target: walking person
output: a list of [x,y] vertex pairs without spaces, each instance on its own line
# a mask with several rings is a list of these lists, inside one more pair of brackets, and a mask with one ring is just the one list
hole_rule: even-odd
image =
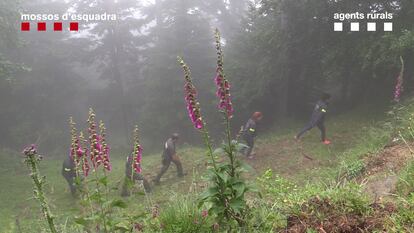
[[75,180],[77,175],[76,174],[76,166],[74,161],[71,155],[69,154],[67,155],[62,165],[62,169],[61,173],[67,182],[69,186],[72,196],[75,196],[76,194],[76,187]]
[[121,196],[125,197],[130,195],[129,189],[131,185],[129,184],[135,184],[136,181],[143,181],[143,185],[146,192],[149,193],[151,192],[151,187],[149,183],[145,177],[140,173],[136,173],[132,167],[133,159],[133,153],[131,152],[129,156],[127,158],[125,166],[125,177],[124,184],[123,184]]
[[252,159],[254,154],[255,153],[252,153],[254,146],[255,137],[257,136],[257,123],[262,120],[263,116],[264,115],[260,112],[254,112],[251,117],[247,122],[243,130],[243,138],[247,144],[248,148],[245,148],[244,153],[247,158]]
[[321,140],[323,144],[328,145],[332,143],[327,139],[326,138],[326,129],[324,124],[325,120],[325,115],[326,115],[328,111],[329,99],[331,98],[330,94],[326,93],[324,93],[316,104],[312,113],[310,121],[305,126],[295,137],[296,140],[299,140],[303,135],[305,133],[310,130],[316,126],[321,132]]
[[176,143],[179,138],[179,134],[175,133],[165,142],[164,146],[164,150],[162,156],[162,165],[163,165],[160,171],[154,180],[154,184],[159,184],[162,176],[168,169],[171,163],[171,162],[175,164],[177,169],[177,173],[178,177],[183,177],[184,175],[182,165],[179,157],[176,153]]

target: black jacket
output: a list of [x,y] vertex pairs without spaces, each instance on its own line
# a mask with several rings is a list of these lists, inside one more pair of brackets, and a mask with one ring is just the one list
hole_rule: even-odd
[[324,121],[325,116],[328,110],[328,103],[324,101],[320,100],[316,103],[316,104],[313,111],[311,118],[311,120],[312,124],[316,124],[320,122]]
[[75,172],[76,167],[74,162],[70,155],[68,155],[65,159],[62,166],[62,173],[63,175],[75,177],[76,175],[76,170]]
[[246,124],[244,128],[244,136],[255,137],[257,134],[256,129],[257,131],[257,125],[255,121],[253,119],[249,119]]

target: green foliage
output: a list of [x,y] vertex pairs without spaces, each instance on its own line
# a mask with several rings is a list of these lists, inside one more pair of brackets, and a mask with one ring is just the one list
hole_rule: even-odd
[[401,142],[405,143],[409,147],[411,146],[406,143],[413,141],[414,139],[414,110],[413,97],[407,99],[400,104],[394,106],[392,110],[387,113],[393,118],[392,125],[394,130],[393,134],[395,142]]
[[286,218],[279,210],[276,204],[271,201],[267,201],[260,199],[256,199],[249,203],[249,210],[246,219],[248,219],[246,228],[246,232],[274,232],[278,229],[283,229],[286,225]]
[[[72,137],[71,154],[75,166],[76,174],[76,182],[77,187],[80,191],[83,205],[83,212],[81,216],[76,217],[75,222],[84,227],[84,230],[89,231],[96,229],[97,232],[132,232],[136,223],[142,218],[142,214],[137,215],[127,214],[120,211],[127,208],[126,202],[117,198],[113,199],[109,197],[110,189],[107,171],[111,171],[111,165],[109,159],[109,148],[106,141],[106,129],[102,120],[99,125],[99,134],[97,133],[98,127],[95,121],[95,112],[90,108],[88,121],[89,125],[88,132],[89,146],[91,153],[87,155],[87,150],[82,146],[85,141],[82,134],[77,136],[75,125],[71,117],[70,121]],[[92,174],[93,178],[88,177],[88,173],[86,168],[90,162],[93,164]],[[134,137],[134,141],[138,144],[137,126]],[[100,162],[102,170],[98,170]],[[83,180],[81,177],[82,171],[84,175]],[[131,170],[132,177],[135,171]],[[94,185],[92,189],[90,187]]]
[[409,196],[414,193],[414,162],[411,162],[406,166],[400,174],[399,177],[399,181],[397,185],[397,190],[398,194],[404,197],[407,196]]
[[225,220],[225,219],[230,220],[231,219],[236,220],[239,224],[243,224],[244,220],[243,217],[246,208],[245,195],[250,189],[248,187],[240,176],[242,171],[244,171],[240,163],[237,163],[233,166],[227,163],[217,164],[216,169],[210,168],[208,171],[207,178],[211,185],[201,195],[202,204],[208,206],[212,205],[209,209],[209,213],[216,215],[218,219]]
[[301,210],[301,206],[305,201],[309,199],[313,196],[323,192],[320,186],[314,186],[308,185],[303,188],[299,188],[296,184],[276,174],[275,176],[271,170],[267,170],[264,174],[257,179],[265,197],[269,199],[274,203],[274,207],[282,214],[291,213],[299,214]]
[[[321,91],[327,91],[335,95],[335,103],[339,103],[344,110],[366,100],[377,103],[391,100],[393,82],[400,65],[400,56],[404,57],[408,65],[413,63],[413,27],[410,23],[413,19],[412,14],[414,6],[409,1],[401,0],[393,2],[381,0],[360,2],[356,0],[344,1],[294,1],[264,0],[257,4],[253,4],[237,36],[230,41],[229,45],[232,49],[230,70],[233,77],[238,81],[234,83],[239,91],[235,95],[245,111],[255,109],[259,106],[266,108],[269,98],[277,102],[277,107],[272,109],[271,114],[276,117],[285,116],[300,116],[310,108],[308,103],[314,102]],[[394,17],[393,21],[400,26],[391,33],[337,33],[332,30],[332,15],[338,12],[361,12],[392,13]],[[407,87],[405,91],[410,91],[412,87]],[[410,70],[407,76],[413,75]],[[384,92],[373,92],[380,89]],[[364,26],[361,31],[367,30]]]
[[388,228],[390,232],[412,232],[414,228],[414,196],[412,193],[405,197],[400,197],[399,202],[398,211],[390,217],[390,222]]
[[365,165],[363,161],[361,160],[357,160],[350,163],[347,163],[343,162],[342,165],[342,169],[344,170],[343,175],[347,180],[351,180],[361,175],[365,170]]
[[46,177],[41,177],[38,166],[42,158],[43,157],[37,154],[37,149],[35,145],[32,145],[25,148],[23,152],[25,156],[25,162],[30,170],[31,171],[30,175],[33,181],[34,185],[34,198],[38,200],[40,204],[42,212],[48,223],[49,228],[52,233],[57,233],[56,227],[54,221],[54,217],[51,212],[49,205],[46,199],[44,191],[44,187],[46,183]]
[[[286,224],[287,216],[299,216],[303,214],[304,208],[307,209],[306,214],[311,214],[315,216],[319,216],[323,219],[325,213],[316,206],[312,205],[312,200],[316,198],[318,200],[327,200],[334,205],[333,209],[339,213],[346,214],[351,213],[361,215],[369,214],[370,209],[369,200],[363,192],[362,188],[360,185],[353,183],[346,183],[342,185],[331,185],[327,186],[319,184],[308,184],[303,187],[299,187],[295,184],[277,175],[273,175],[272,171],[268,169],[262,176],[257,179],[262,188],[265,196],[272,204],[272,211],[276,211],[280,224],[274,227],[281,229],[286,226],[280,223]],[[284,222],[280,221],[284,218]]]
[[168,233],[176,233],[199,232],[212,232],[212,227],[214,223],[214,218],[212,214],[207,214],[207,210],[203,210],[198,208],[197,203],[197,197],[193,194],[185,195],[181,195],[173,194],[170,198],[170,202],[166,207],[161,210],[159,217],[159,221],[162,227],[162,231]]
[[243,146],[237,144],[237,140],[232,139],[230,121],[233,115],[233,109],[230,92],[230,85],[227,80],[223,69],[223,55],[221,43],[221,37],[217,28],[215,33],[217,56],[218,56],[215,81],[217,86],[217,95],[219,99],[219,103],[218,110],[223,114],[224,136],[225,134],[224,142],[219,150],[215,150],[223,153],[220,156],[224,156],[223,161],[217,162],[218,156],[214,154],[209,132],[206,127],[206,123],[202,117],[199,104],[196,95],[197,91],[192,83],[191,72],[183,60],[179,56],[178,61],[184,70],[187,107],[189,111],[189,116],[193,122],[195,127],[199,130],[203,137],[211,165],[208,171],[207,177],[211,185],[201,194],[200,208],[202,206],[207,208],[208,212],[216,217],[221,225],[225,225],[228,231],[232,231],[233,226],[236,222],[239,228],[245,227],[246,220],[245,218],[247,207],[245,199],[245,195],[249,188],[242,177],[244,170],[243,165],[236,159],[237,150]]

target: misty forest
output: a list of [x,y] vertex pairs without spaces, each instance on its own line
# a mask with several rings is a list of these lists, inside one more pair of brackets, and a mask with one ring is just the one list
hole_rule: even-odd
[[[79,233],[146,232],[183,233],[210,232],[282,232],[301,233],[414,232],[414,1],[408,0],[115,0],[0,0],[0,233]],[[63,31],[50,30],[53,21],[45,20],[48,30],[36,31],[37,20],[27,19],[33,30],[23,31],[22,14],[115,14],[116,20],[79,20],[79,30],[67,30],[69,22],[63,21]],[[350,22],[360,22],[359,31],[350,30]],[[337,22],[343,22],[343,31],[334,31]],[[369,22],[376,22],[376,31],[369,31]],[[393,30],[385,30],[384,23],[391,23]],[[366,14],[372,18],[354,18]]]

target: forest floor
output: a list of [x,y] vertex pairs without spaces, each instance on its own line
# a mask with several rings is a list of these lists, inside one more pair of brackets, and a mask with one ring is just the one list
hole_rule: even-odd
[[[315,129],[307,133],[301,141],[295,141],[293,137],[302,124],[295,124],[290,129],[277,128],[275,133],[268,133],[259,137],[256,150],[256,158],[249,160],[241,156],[239,157],[253,168],[246,176],[252,183],[268,169],[298,184],[310,184],[320,182],[331,182],[339,179],[338,174],[344,174],[342,171],[347,164],[357,164],[360,160],[365,164],[361,170],[358,166],[344,169],[349,172],[355,170],[357,180],[366,183],[366,190],[374,200],[381,198],[392,192],[398,179],[398,173],[411,157],[407,147],[400,145],[383,148],[386,143],[387,133],[381,129],[382,120],[386,117],[384,113],[372,112],[368,114],[357,111],[345,115],[329,118],[327,122],[328,135],[333,144],[327,146],[319,142],[319,131]],[[15,152],[4,150],[0,151],[0,219],[0,232],[7,232],[20,227],[21,232],[40,228],[43,223],[37,221],[40,216],[36,201],[31,197],[32,185],[26,168],[22,162],[22,157]],[[181,179],[176,177],[176,170],[173,164],[164,176],[159,186],[155,186],[149,199],[139,196],[133,196],[126,199],[132,212],[136,211],[147,202],[156,203],[163,205],[173,199],[176,193],[199,192],[204,186],[203,176],[205,169],[206,159],[203,155],[205,150],[198,148],[183,148],[179,153],[185,169],[189,174]],[[47,177],[48,189],[48,196],[52,205],[52,211],[59,216],[61,222],[70,221],[71,217],[77,213],[76,202],[70,195],[66,182],[60,174],[62,160],[50,159],[46,156],[41,163],[41,173]],[[112,154],[113,170],[110,175],[111,186],[119,188],[122,184],[124,171],[124,158],[119,154]],[[160,168],[160,155],[144,156],[144,175],[151,181]],[[315,204],[329,206],[329,203],[321,203],[314,199]],[[112,195],[118,196],[120,191],[114,191]]]

